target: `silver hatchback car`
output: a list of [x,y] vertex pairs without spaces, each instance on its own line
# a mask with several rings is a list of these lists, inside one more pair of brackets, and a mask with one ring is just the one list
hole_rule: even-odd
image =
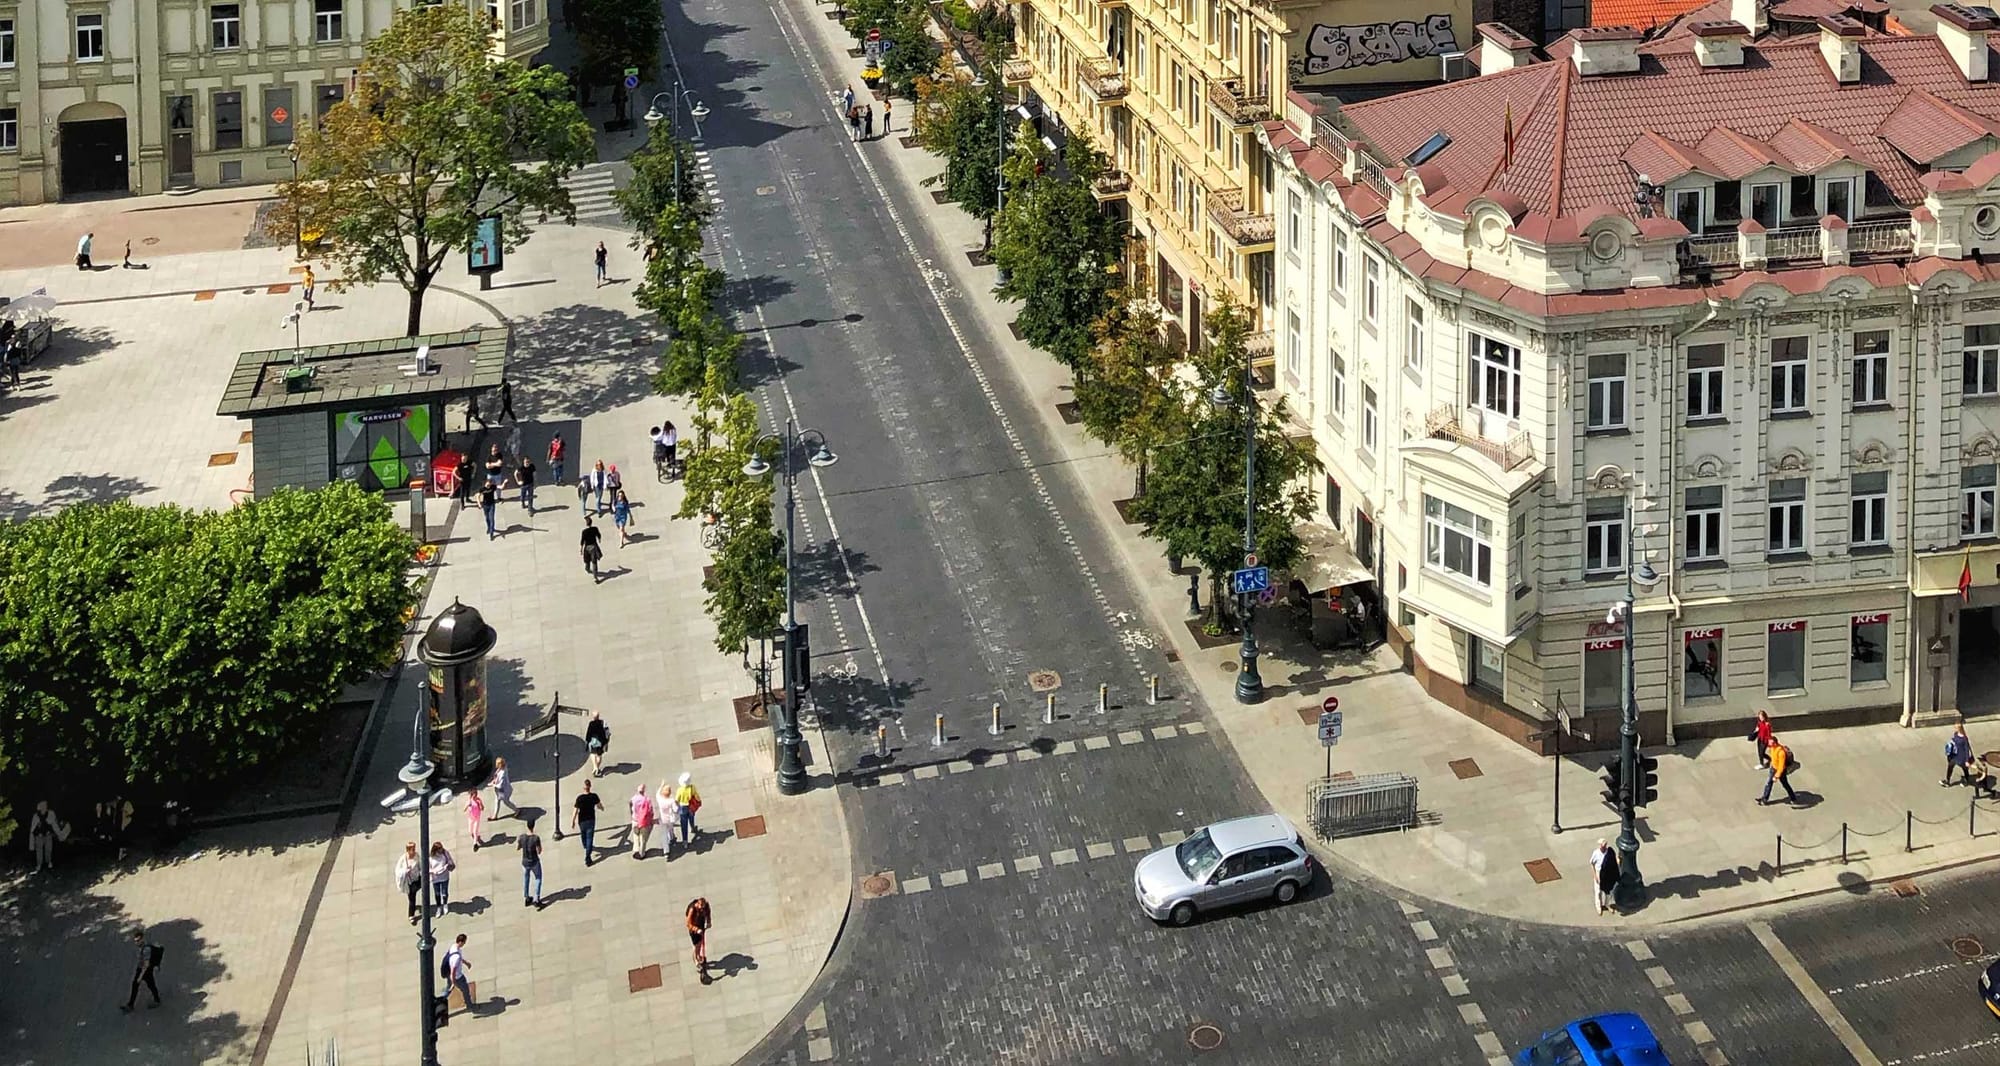
[[1155,920],[1186,926],[1198,912],[1265,897],[1289,904],[1313,879],[1316,865],[1295,827],[1275,814],[1225,820],[1203,828],[1175,845],[1155,851],[1140,861],[1134,872],[1134,889],[1143,912]]

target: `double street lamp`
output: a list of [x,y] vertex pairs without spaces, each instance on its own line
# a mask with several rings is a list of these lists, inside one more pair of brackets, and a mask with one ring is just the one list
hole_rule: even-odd
[[1637,592],[1650,592],[1660,583],[1661,575],[1643,558],[1635,565],[1628,565],[1637,553],[1635,516],[1627,514],[1625,598],[1611,608],[1606,623],[1622,626],[1624,646],[1621,709],[1619,766],[1621,831],[1615,844],[1619,865],[1619,897],[1628,902],[1636,900],[1645,887],[1636,859],[1640,844],[1635,831],[1635,813],[1644,788],[1638,774],[1638,711],[1635,686],[1635,626],[1634,605]]
[[[1246,355],[1243,387],[1245,508],[1243,549],[1245,567],[1251,566],[1255,553],[1254,527],[1256,498],[1255,467],[1257,408],[1251,360]],[[1239,650],[1240,666],[1235,687],[1235,697],[1238,703],[1255,704],[1263,698],[1263,688],[1258,666],[1258,647],[1253,629],[1254,594],[1244,590],[1238,594],[1238,616],[1243,638]],[[1234,407],[1236,403],[1225,385],[1218,384],[1211,391],[1209,400],[1216,408],[1224,410]]]
[[[707,107],[694,98],[681,79],[679,69],[674,66],[675,86],[673,90],[655,93],[643,118],[650,128],[655,128],[663,118],[669,120],[674,164],[675,197],[679,198],[681,186],[681,148],[679,130],[679,114],[684,100],[699,135],[699,122],[711,112]],[[667,110],[663,112],[660,105],[664,98],[667,102]]]
[[809,678],[809,654],[805,641],[805,629],[797,623],[794,587],[796,503],[796,454],[801,447],[814,446],[806,462],[817,469],[833,465],[837,460],[822,432],[814,429],[796,430],[793,421],[788,418],[783,435],[760,436],[751,446],[752,457],[741,469],[749,477],[762,477],[774,468],[755,453],[766,443],[779,443],[783,457],[782,475],[786,490],[785,513],[785,584],[786,618],[784,625],[783,688],[782,712],[777,730],[778,763],[777,781],[780,794],[795,795],[804,791],[808,781],[801,753],[802,738],[799,729],[798,698]]

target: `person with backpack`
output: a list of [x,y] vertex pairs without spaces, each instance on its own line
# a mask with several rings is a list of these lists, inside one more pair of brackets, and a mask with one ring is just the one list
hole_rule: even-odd
[[1972,748],[1963,724],[1959,724],[1946,742],[1944,748],[1947,765],[1946,773],[1940,782],[1940,786],[1951,786],[1953,770],[1960,772],[1963,783],[1971,783]]
[[461,994],[463,1003],[467,1011],[473,1007],[472,993],[467,976],[470,965],[463,955],[468,935],[461,933],[456,936],[452,947],[448,949],[440,964],[440,977],[448,983],[444,998],[448,999],[451,988],[456,987]]
[[610,732],[607,724],[603,721],[599,712],[593,711],[586,727],[585,736],[586,744],[592,760],[594,776],[603,776],[602,759],[610,744]]
[[134,929],[131,933],[131,939],[137,950],[136,966],[132,978],[127,1002],[120,1007],[121,1011],[129,1013],[134,1007],[141,983],[151,992],[152,1000],[149,1009],[158,1007],[161,1002],[161,994],[157,986],[155,974],[163,958],[163,950],[159,945],[149,942],[144,929]]
[[529,816],[525,822],[526,829],[517,839],[517,849],[521,857],[523,876],[524,906],[541,907],[543,876],[541,861],[542,842],[535,830],[535,819]]
[[1797,761],[1788,748],[1774,737],[1768,745],[1769,771],[1766,784],[1758,800],[1759,805],[1769,804],[1771,791],[1774,784],[1783,786],[1787,796],[1787,802],[1797,803],[1797,796],[1788,780],[1789,775],[1796,767]]
[[681,841],[684,849],[689,846],[697,832],[694,820],[702,802],[698,791],[692,783],[690,772],[683,772],[679,776],[674,796]]

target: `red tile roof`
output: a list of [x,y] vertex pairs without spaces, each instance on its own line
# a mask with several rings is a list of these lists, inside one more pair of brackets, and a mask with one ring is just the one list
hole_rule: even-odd
[[1595,0],[1590,7],[1591,26],[1631,26],[1643,29],[1667,23],[1680,15],[1706,5],[1710,0]]
[[[1702,68],[1686,37],[1654,41],[1641,47],[1641,69],[1634,74],[1582,76],[1568,59],[1573,38],[1551,46],[1551,60],[1504,72],[1343,106],[1344,115],[1392,169],[1438,131],[1449,134],[1452,143],[1426,163],[1459,197],[1513,195],[1530,211],[1564,216],[1600,204],[1631,214],[1633,181],[1642,172],[1658,183],[1693,171],[1731,180],[1771,164],[1794,173],[1810,173],[1838,159],[1852,159],[1868,167],[1903,204],[1922,199],[1921,166],[2000,128],[2000,82],[1969,84],[1936,37],[1871,36],[1857,41],[1864,58],[1859,83],[1839,85],[1827,69],[1814,34],[1750,44],[1740,68]],[[1514,128],[1512,161],[1505,157],[1505,118],[1511,112]]]

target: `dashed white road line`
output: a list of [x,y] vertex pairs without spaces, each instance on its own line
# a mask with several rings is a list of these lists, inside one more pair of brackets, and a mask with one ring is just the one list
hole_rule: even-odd
[[1827,989],[1826,994],[1830,997],[1857,992],[1919,978],[1966,968],[1982,968],[2000,957],[1988,952],[1976,958],[1925,967],[1892,976],[1859,981],[1843,986]]
[[1728,1060],[1709,1027],[1696,1016],[1693,1005],[1677,988],[1670,972],[1657,958],[1648,943],[1641,938],[1625,942],[1625,947],[1634,960],[1644,965],[1647,978],[1674,1014],[1676,1022],[1695,1045],[1706,1066],[1727,1066]]
[[1450,949],[1441,942],[1433,923],[1426,919],[1421,909],[1407,902],[1397,902],[1413,933],[1424,950],[1426,960],[1450,997],[1463,1023],[1472,1031],[1475,1043],[1487,1058],[1488,1066],[1508,1066],[1505,1049],[1491,1027],[1482,1007],[1471,997],[1469,984],[1458,970]]
[[[932,780],[943,776],[974,772],[982,767],[995,768],[1042,758],[1044,754],[1032,748],[989,753],[982,764],[963,759],[946,762],[941,766],[934,763],[917,766],[908,771],[879,772],[873,773],[865,769],[857,773],[858,782],[865,787],[880,787],[906,784],[913,780]],[[1155,727],[1149,736],[1136,734],[1133,743],[1157,742],[1180,736],[1198,735],[1204,731],[1198,721]],[[1052,756],[1074,754],[1080,750],[1091,751],[1108,749],[1111,745],[1107,738],[1097,737],[1085,741],[1081,749],[1075,742],[1065,741],[1054,744],[1048,754]],[[1181,836],[1177,835],[1169,843],[1178,842]]]
[[1813,1009],[1860,1066],[1884,1066],[1883,1062],[1867,1045],[1839,1009],[1813,979],[1807,970],[1767,923],[1755,922],[1748,928]]
[[894,885],[881,898],[893,895],[918,895],[937,889],[957,887],[975,882],[1036,873],[1048,868],[1072,865],[1082,862],[1118,857],[1122,845],[1125,854],[1132,855],[1150,851],[1156,846],[1170,846],[1186,838],[1183,830],[1168,830],[1157,834],[1124,838],[1116,842],[1107,840],[1087,843],[1083,849],[1067,848],[1053,851],[1045,857],[1038,854],[1023,855],[1006,862],[995,861],[928,874],[893,877]]

